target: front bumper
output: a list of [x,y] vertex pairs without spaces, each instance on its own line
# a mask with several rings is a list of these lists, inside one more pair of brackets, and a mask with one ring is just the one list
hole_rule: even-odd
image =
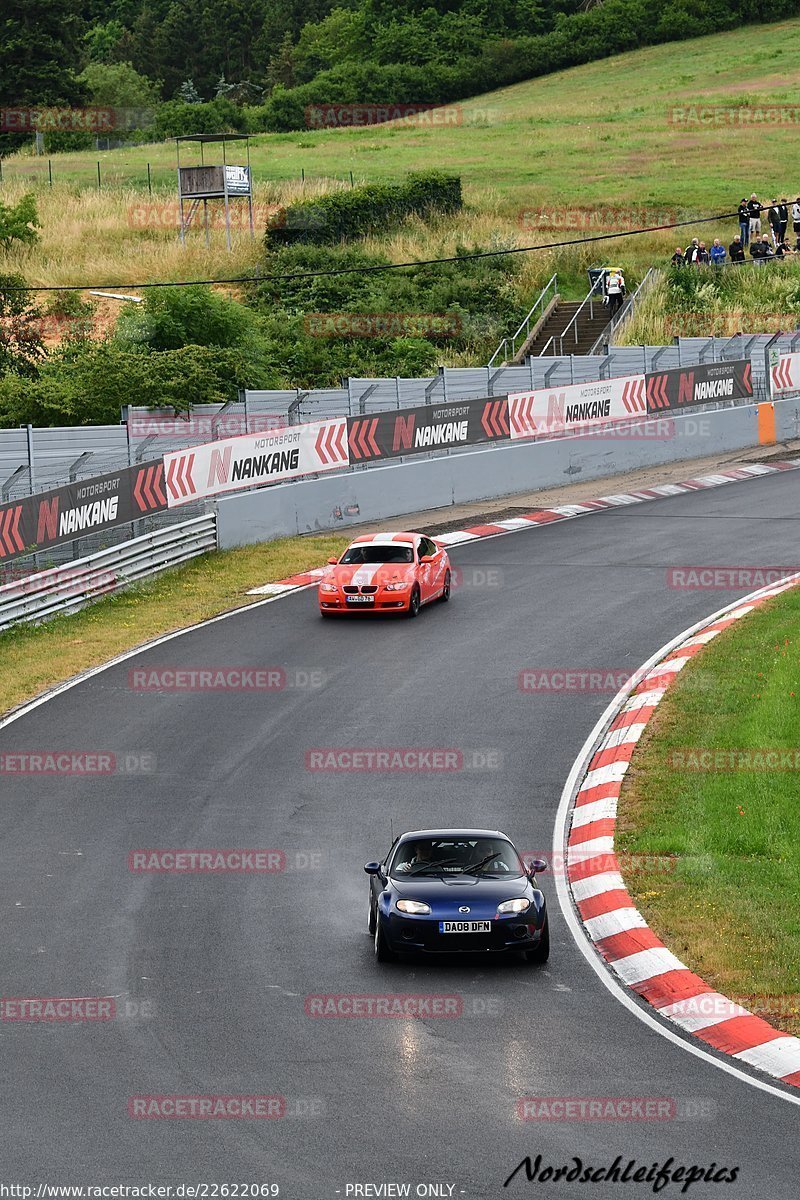
[[[528,921],[522,921],[516,916],[490,920],[489,933],[444,934],[439,932],[440,917],[405,917],[393,912],[387,917],[383,915],[383,925],[386,937],[392,950],[399,951],[439,954],[460,953],[504,953],[535,948],[539,944],[545,915],[544,909],[538,913],[534,911],[524,914]],[[457,919],[457,914],[450,914],[446,919]]]
[[342,613],[362,615],[377,612],[401,612],[408,611],[411,591],[401,593],[375,593],[372,603],[348,603],[345,596],[331,593],[325,594],[319,593],[319,610],[328,613]]

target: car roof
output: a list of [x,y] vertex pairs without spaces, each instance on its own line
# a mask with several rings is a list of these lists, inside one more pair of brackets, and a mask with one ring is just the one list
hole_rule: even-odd
[[467,838],[484,837],[499,838],[506,841],[512,841],[507,835],[497,830],[466,828],[457,828],[455,829],[426,829],[409,831],[401,835],[398,841],[402,843],[408,840],[425,837],[430,838]]
[[372,534],[362,535],[356,538],[351,545],[368,543],[379,544],[383,544],[395,542],[404,543],[415,543],[420,539],[421,535],[413,532],[406,532],[385,531]]

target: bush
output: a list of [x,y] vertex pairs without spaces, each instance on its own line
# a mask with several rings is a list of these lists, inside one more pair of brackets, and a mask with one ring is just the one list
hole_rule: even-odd
[[35,198],[32,193],[22,196],[16,205],[7,205],[0,201],[0,249],[9,250],[16,243],[31,245],[39,240],[38,230],[40,226]]
[[136,345],[152,351],[176,350],[188,345],[232,348],[240,345],[255,333],[255,322],[252,314],[246,307],[220,295],[205,285],[154,288],[149,290],[142,304],[123,310],[116,327],[115,340],[121,344]]
[[426,218],[437,212],[450,214],[462,208],[461,182],[459,177],[432,172],[411,175],[401,184],[372,184],[349,190],[330,193],[311,202],[300,202],[280,210],[264,236],[268,250],[299,243],[324,244],[362,237],[396,223],[411,215]]

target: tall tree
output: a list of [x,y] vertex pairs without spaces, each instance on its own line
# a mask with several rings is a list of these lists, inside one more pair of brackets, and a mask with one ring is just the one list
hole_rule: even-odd
[[[11,108],[59,103],[76,104],[81,100],[81,90],[76,81],[77,72],[81,69],[82,39],[85,28],[80,0],[4,0],[0,22],[0,106]],[[0,154],[9,152],[31,138],[28,132],[0,134]]]

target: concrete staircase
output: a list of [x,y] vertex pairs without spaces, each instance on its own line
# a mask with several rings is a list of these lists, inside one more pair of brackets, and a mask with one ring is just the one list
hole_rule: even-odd
[[[587,354],[609,323],[608,307],[602,303],[602,298],[595,293],[591,307],[585,301],[565,301],[559,297],[539,329],[532,330],[531,337],[524,342],[514,360],[515,363],[523,363],[527,357],[554,356],[565,354]],[[582,305],[585,305],[575,323],[571,324]]]

